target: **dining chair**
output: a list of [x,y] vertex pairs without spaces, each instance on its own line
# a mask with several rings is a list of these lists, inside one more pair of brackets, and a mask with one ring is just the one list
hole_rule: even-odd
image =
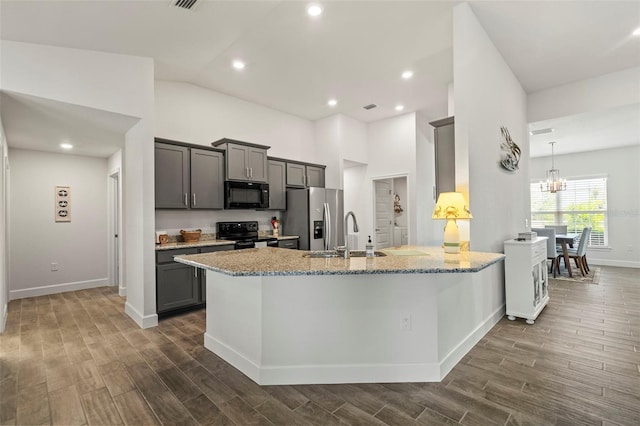
[[560,273],[559,266],[559,258],[563,256],[562,251],[559,252],[556,245],[556,233],[555,229],[546,227],[544,228],[532,228],[531,231],[536,232],[538,236],[547,237],[547,243],[546,247],[547,253],[547,260],[551,260],[551,264],[549,272],[553,272],[553,277],[556,278],[556,273]]
[[569,257],[574,259],[576,265],[580,270],[583,276],[587,275],[589,271],[588,265],[586,259],[586,253],[590,237],[592,227],[585,227],[582,232],[580,236],[580,240],[577,248],[572,248],[568,250]]

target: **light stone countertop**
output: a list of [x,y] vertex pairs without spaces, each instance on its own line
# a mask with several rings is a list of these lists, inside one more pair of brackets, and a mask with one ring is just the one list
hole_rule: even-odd
[[306,251],[270,247],[189,255],[181,255],[173,258],[177,262],[234,276],[321,275],[378,274],[455,273],[477,272],[504,259],[504,253],[463,252],[458,254],[445,254],[441,247],[404,246],[381,250],[388,256],[371,258],[357,257],[348,259],[338,258],[305,258]]
[[[236,241],[228,240],[206,239],[202,239],[199,241],[191,243],[179,242],[170,242],[163,244],[155,244],[155,251],[168,250],[188,248],[194,248],[211,246],[230,245],[234,245]],[[278,236],[277,239],[282,240],[298,239],[298,236]]]

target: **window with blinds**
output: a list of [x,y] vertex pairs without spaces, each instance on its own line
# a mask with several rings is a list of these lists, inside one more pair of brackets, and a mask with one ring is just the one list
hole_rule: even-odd
[[589,246],[604,247],[608,246],[607,227],[607,177],[593,177],[591,178],[567,179],[566,190],[554,193],[541,191],[539,182],[531,183],[530,189],[531,201],[532,227],[542,227],[547,224],[552,225],[568,224],[568,233],[581,233],[584,227],[591,226],[592,228]]

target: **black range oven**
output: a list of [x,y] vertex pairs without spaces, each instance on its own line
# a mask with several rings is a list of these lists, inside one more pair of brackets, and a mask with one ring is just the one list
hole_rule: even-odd
[[230,240],[235,241],[235,249],[242,249],[258,247],[278,247],[278,240],[274,237],[260,237],[258,234],[258,221],[238,221],[236,222],[217,222],[217,239],[224,240]]

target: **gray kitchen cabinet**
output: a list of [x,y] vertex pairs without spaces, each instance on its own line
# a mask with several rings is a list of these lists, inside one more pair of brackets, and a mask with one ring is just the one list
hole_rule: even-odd
[[184,254],[195,254],[199,252],[197,248],[156,251],[156,289],[157,313],[160,314],[179,309],[199,304],[200,294],[200,283],[196,268],[182,264],[173,261],[173,256]]
[[224,153],[218,150],[197,148],[181,142],[167,143],[172,141],[161,139],[156,139],[164,142],[155,142],[155,209],[222,209],[224,205]]
[[188,195],[190,191],[190,187],[189,148],[182,146],[173,145],[162,143],[155,143],[155,204],[156,208],[189,209]]
[[172,261],[173,257],[177,255],[204,253],[227,250],[231,250],[235,247],[232,243],[226,245],[156,251],[156,287],[157,313],[161,316],[190,309],[202,307],[206,301],[206,275],[204,270]]
[[454,117],[448,117],[430,123],[434,128],[435,166],[435,185],[434,198],[436,201],[440,193],[445,192],[452,192],[456,190],[455,185],[455,146]]
[[307,187],[320,187],[325,188],[325,169],[322,167],[307,165],[306,167],[307,183]]
[[292,162],[287,162],[287,187],[301,188],[310,187],[325,187],[325,170],[323,166],[300,163]]
[[217,151],[213,151],[191,148],[191,155],[190,176],[191,188],[190,207],[193,209],[222,209],[224,206],[224,196],[223,192],[224,178],[224,158],[223,153]]
[[278,247],[281,248],[293,249],[297,250],[298,248],[298,238],[294,239],[279,240],[278,243]]
[[269,210],[286,210],[286,163],[282,161],[272,159],[268,159],[268,167],[269,199]]
[[222,139],[211,144],[216,147],[220,146],[226,149],[225,157],[226,159],[226,179],[240,181],[267,182],[268,178],[267,155],[267,149],[270,147],[229,139]]

